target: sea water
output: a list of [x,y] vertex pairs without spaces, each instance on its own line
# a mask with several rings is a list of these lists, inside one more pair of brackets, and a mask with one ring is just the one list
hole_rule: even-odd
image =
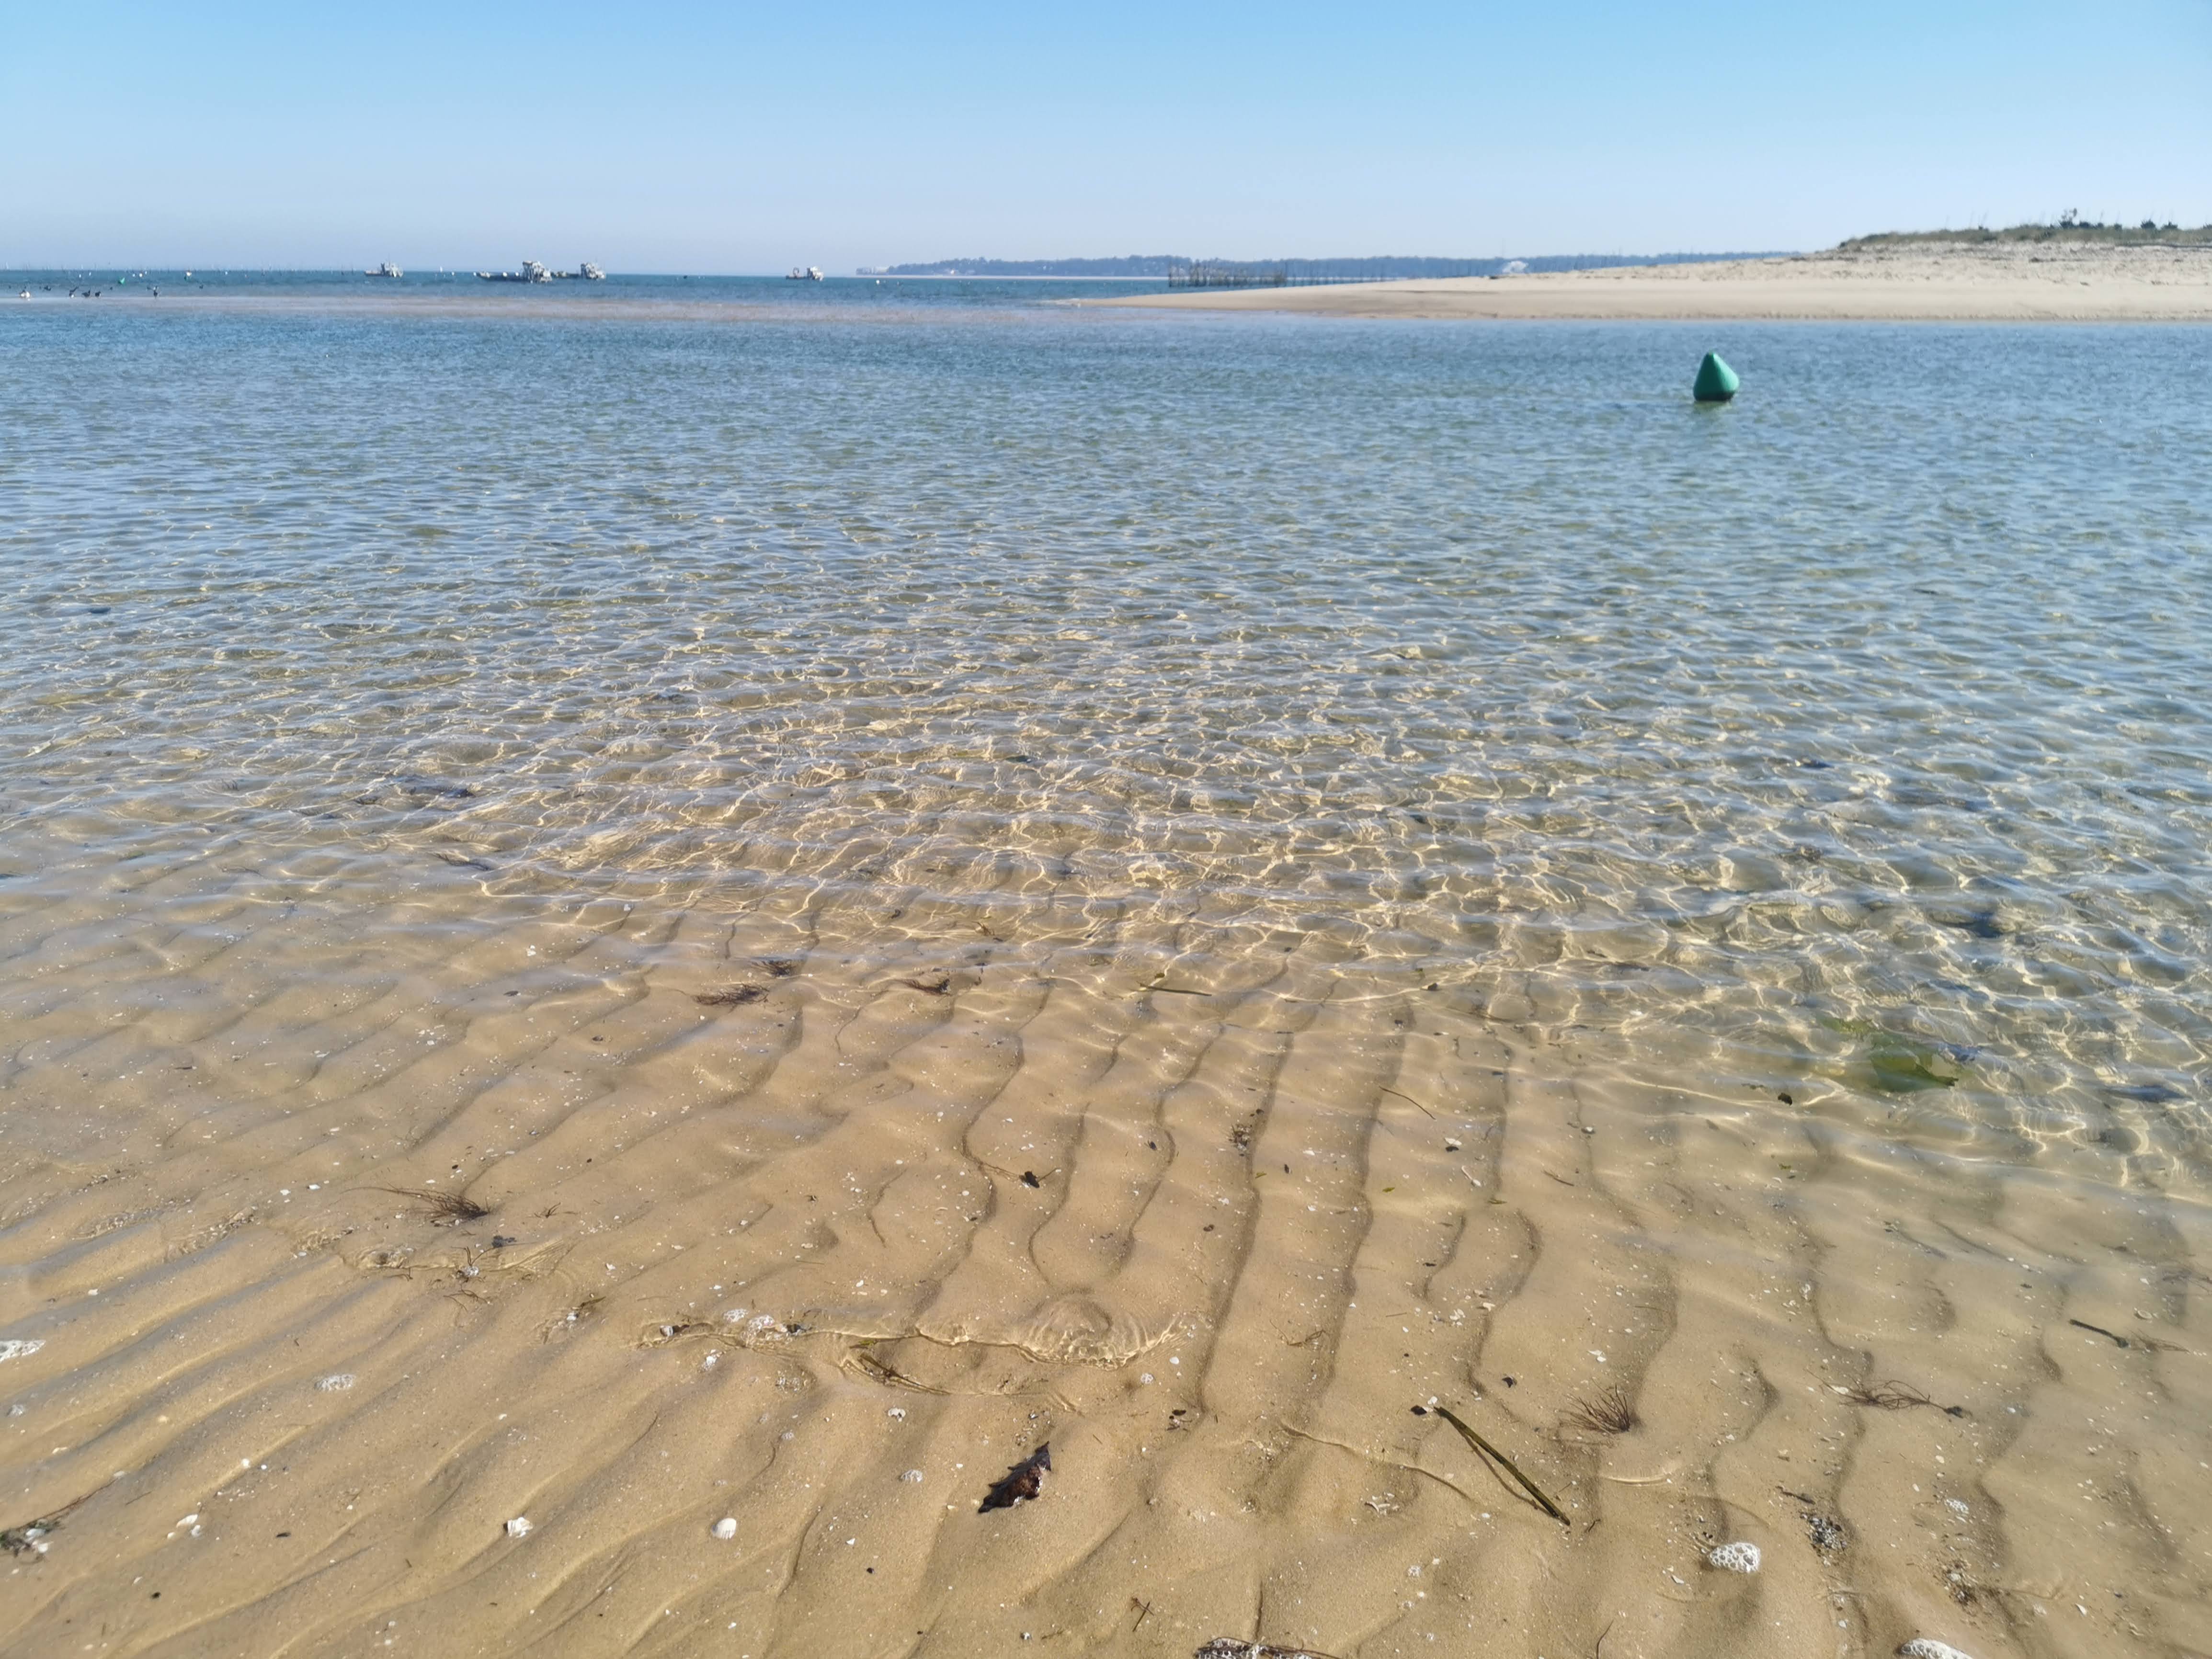
[[[2212,933],[2212,720],[2210,334],[2186,328],[1382,322],[1085,310],[1065,302],[1115,285],[635,281],[513,291],[423,282],[177,285],[159,299],[41,300],[0,312],[0,538],[13,646],[0,670],[7,857],[17,890],[64,860],[188,859],[208,834],[398,860],[462,836],[519,884],[739,905],[794,884],[836,903],[908,891],[1005,928],[1073,902],[1171,912],[1190,951],[1237,953],[1285,929],[1338,940],[1347,969],[1520,1000],[1536,1025],[1602,1040],[1615,1058],[1923,1094],[1984,1127],[2199,1148]],[[1732,406],[1692,406],[1686,380],[1709,345],[1746,377]]]

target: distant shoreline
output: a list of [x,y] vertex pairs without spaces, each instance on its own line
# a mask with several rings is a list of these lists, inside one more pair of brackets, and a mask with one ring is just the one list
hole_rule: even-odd
[[1156,276],[1100,276],[1036,274],[1004,275],[994,273],[902,273],[871,272],[858,274],[841,280],[918,282],[996,282],[1164,283],[1166,277]]

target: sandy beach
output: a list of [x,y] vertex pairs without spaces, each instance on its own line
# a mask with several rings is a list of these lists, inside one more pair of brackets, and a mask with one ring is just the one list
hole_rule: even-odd
[[1204,310],[1261,311],[1357,318],[1539,319],[1997,321],[2107,322],[2212,320],[2212,247],[1995,243],[1911,245],[1827,252],[1774,258],[1524,275],[1264,289],[1202,291],[1086,301],[1087,304]]

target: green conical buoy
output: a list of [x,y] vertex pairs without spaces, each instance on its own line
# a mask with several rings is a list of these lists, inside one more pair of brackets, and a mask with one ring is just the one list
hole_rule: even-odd
[[1694,400],[1700,403],[1719,403],[1730,400],[1740,388],[1740,378],[1716,353],[1707,352],[1700,364],[1692,388]]

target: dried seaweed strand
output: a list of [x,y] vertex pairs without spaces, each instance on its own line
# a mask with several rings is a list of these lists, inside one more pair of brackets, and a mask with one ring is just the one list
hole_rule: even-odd
[[1439,1406],[1433,1408],[1478,1452],[1501,1465],[1547,1515],[1571,1528],[1571,1520],[1509,1457],[1481,1436],[1448,1407]]
[[1273,1419],[1278,1427],[1289,1434],[1312,1443],[1341,1450],[1364,1461],[1405,1472],[1434,1482],[1451,1491],[1472,1505],[1477,1501],[1453,1481],[1415,1464],[1406,1463],[1335,1440],[1308,1431],[1280,1419]]

